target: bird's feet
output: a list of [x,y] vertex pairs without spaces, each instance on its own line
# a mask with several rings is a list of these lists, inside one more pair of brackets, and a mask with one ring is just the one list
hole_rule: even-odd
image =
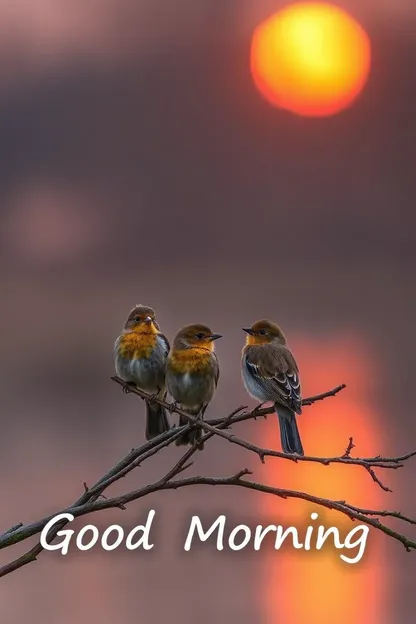
[[156,392],[152,393],[150,393],[150,395],[148,399],[146,399],[149,403],[150,404],[154,403],[156,400],[161,398],[164,399],[166,395],[161,395],[161,388],[159,387],[157,387]]
[[198,450],[201,451],[204,449],[204,442],[199,440],[198,439],[195,443],[195,446],[196,444]]
[[259,414],[259,413],[262,408],[267,402],[266,400],[255,407],[252,413],[254,417]]
[[125,382],[124,386],[122,388],[123,393],[127,394],[131,392],[131,389],[135,387],[135,384],[132,382]]
[[172,401],[174,402],[170,403],[168,410],[170,413],[175,412],[178,407],[178,402],[176,401]]

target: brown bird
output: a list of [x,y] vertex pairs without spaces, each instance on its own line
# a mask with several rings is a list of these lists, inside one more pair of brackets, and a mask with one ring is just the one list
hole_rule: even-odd
[[[166,373],[166,380],[168,391],[178,405],[188,414],[202,419],[209,403],[212,399],[218,383],[219,375],[219,362],[214,350],[214,341],[222,337],[214,333],[206,325],[194,324],[182,328],[175,337],[168,359]],[[176,445],[183,445],[197,443],[204,433],[201,429],[196,429],[183,435],[176,441]],[[180,427],[189,423],[185,417],[180,416]],[[198,445],[201,450],[203,445]]]
[[[137,305],[130,312],[121,335],[117,339],[114,347],[115,367],[117,375],[127,383],[134,384],[141,390],[163,399],[166,395],[165,382],[166,363],[169,350],[169,342],[161,332],[155,318],[155,313],[153,309],[147,306]],[[170,426],[165,409],[158,403],[146,400],[146,422],[145,437],[149,440],[170,429]]]
[[296,420],[296,414],[301,414],[301,390],[298,369],[296,362],[286,343],[286,339],[280,327],[267,320],[256,321],[250,328],[242,328],[248,334],[242,355],[242,375],[245,387],[250,395],[261,402],[273,402],[279,420],[282,450],[286,453],[303,455],[304,453]]

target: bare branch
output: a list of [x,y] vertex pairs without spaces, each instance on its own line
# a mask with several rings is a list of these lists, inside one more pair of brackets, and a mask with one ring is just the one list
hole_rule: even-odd
[[[205,432],[199,443],[208,441],[216,435],[257,455],[263,464],[267,456],[296,462],[310,462],[324,465],[339,464],[361,466],[369,473],[373,481],[385,491],[390,491],[376,475],[374,469],[395,469],[403,467],[405,461],[416,455],[416,451],[397,457],[384,457],[378,456],[366,458],[352,457],[351,452],[355,446],[351,437],[343,456],[320,457],[289,455],[276,450],[262,448],[237,437],[227,430],[234,424],[263,417],[274,412],[274,408],[260,406],[249,412],[245,412],[246,407],[239,407],[226,417],[204,421],[187,414],[173,404],[153,398],[171,412],[184,416],[189,421],[187,425],[173,428],[130,452],[90,488],[84,482],[84,492],[72,506],[29,525],[18,524],[0,535],[0,550],[39,534],[50,520],[60,513],[69,513],[76,517],[111,508],[125,509],[127,504],[158,491],[180,488],[195,485],[227,485],[241,487],[284,498],[298,498],[329,509],[333,509],[354,520],[358,520],[382,532],[403,544],[407,550],[416,549],[416,542],[394,531],[380,522],[379,517],[392,517],[414,526],[416,522],[396,511],[380,511],[356,507],[346,502],[321,498],[307,493],[272,487],[244,479],[250,472],[247,468],[230,477],[216,477],[192,476],[180,479],[174,479],[193,465],[191,458],[198,449],[198,445],[190,447],[167,473],[158,480],[139,489],[117,497],[107,498],[104,491],[144,462],[170,445],[188,429],[200,428]],[[0,568],[1,577],[35,560],[43,550],[41,545],[37,544],[23,556]],[[311,405],[318,401],[334,396],[347,386],[343,384],[329,391],[303,400],[303,405]],[[137,395],[143,399],[151,399],[150,395],[124,383],[120,378],[111,378],[126,391]],[[48,542],[52,541],[68,521],[61,521],[48,533]]]
[[[351,451],[354,446],[352,438],[343,456],[337,456],[326,458],[310,456],[304,456],[292,455],[271,449],[265,449],[249,443],[223,430],[233,424],[274,413],[274,408],[256,408],[250,412],[241,414],[240,412],[245,408],[241,407],[225,418],[203,421],[198,420],[186,413],[175,405],[161,400],[155,400],[170,411],[181,415],[194,425],[225,439],[257,454],[264,464],[265,457],[277,457],[295,462],[304,461],[329,465],[333,463],[362,466],[368,471],[372,468],[396,469],[402,467],[404,461],[416,455],[416,450],[400,457],[384,458],[380,456],[365,458],[357,458],[351,457]],[[345,388],[346,384],[341,384],[330,391],[304,399],[302,403],[306,405],[311,405],[316,402],[335,395]],[[131,387],[129,391],[143,398],[150,398],[149,394]],[[124,382],[118,377],[111,378],[124,387]],[[383,485],[371,475],[374,481],[384,489]]]
[[[253,474],[247,468],[230,477],[210,477],[196,476],[178,480],[171,480],[165,477],[155,483],[150,484],[121,496],[69,508],[64,511],[77,517],[111,508],[118,508],[155,492],[164,490],[175,489],[197,485],[233,485],[277,496],[284,499],[294,498],[304,500],[325,508],[338,511],[353,520],[357,520],[382,532],[403,544],[408,551],[416,548],[416,542],[391,529],[372,516],[396,518],[412,524],[416,524],[415,520],[410,519],[395,511],[385,511],[369,510],[353,506],[344,501],[336,501],[319,497],[303,492],[273,487],[251,481],[242,480],[242,476]],[[44,526],[48,518],[41,522]],[[3,575],[3,569],[0,569],[0,575]],[[194,449],[190,449],[185,455],[189,453]]]

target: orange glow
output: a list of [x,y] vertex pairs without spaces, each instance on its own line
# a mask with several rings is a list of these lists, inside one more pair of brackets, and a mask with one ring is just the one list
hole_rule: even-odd
[[[264,622],[271,624],[282,622],[297,624],[312,621],[322,624],[349,624],[353,621],[364,621],[368,624],[380,624],[386,616],[389,580],[386,576],[389,567],[385,560],[384,541],[374,529],[370,529],[365,554],[359,563],[351,565],[342,562],[333,547],[319,551],[297,551],[290,547],[266,555],[261,603],[265,610]],[[335,398],[330,398],[311,407],[306,407],[298,421],[306,454],[321,456],[341,455],[347,447],[349,436],[353,436],[356,447],[352,452],[360,456],[375,455],[383,451],[378,419],[368,400],[369,384],[377,375],[367,355],[354,340],[347,340],[343,343],[325,345],[303,341],[299,345],[293,344],[304,382],[304,397],[345,382],[348,387]],[[309,492],[319,496],[348,501],[358,506],[382,508],[385,503],[382,492],[363,469],[336,465],[327,466],[268,459],[260,478],[271,485]],[[301,542],[306,525],[336,526],[340,532],[341,542],[356,524],[339,514],[301,501],[291,500],[283,501],[269,497],[261,497],[263,516],[270,522],[298,528]],[[269,416],[269,423],[262,431],[264,438],[259,442],[263,446],[280,448],[277,422]],[[314,511],[319,514],[319,520],[312,522],[309,515]],[[354,557],[356,549],[343,553]]]
[[253,35],[251,51],[251,69],[255,84],[264,97],[273,104],[301,115],[318,117],[331,115],[347,108],[362,90],[369,76],[371,57],[369,38],[361,26],[343,10],[331,4],[306,2],[290,5],[272,16],[258,26]]

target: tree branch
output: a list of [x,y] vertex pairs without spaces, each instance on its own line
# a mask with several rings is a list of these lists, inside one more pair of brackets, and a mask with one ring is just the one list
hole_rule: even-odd
[[[308,493],[272,487],[242,478],[252,473],[247,468],[230,477],[193,476],[180,479],[174,479],[193,465],[191,458],[198,449],[198,445],[190,447],[167,473],[158,480],[141,488],[117,497],[105,498],[104,493],[111,485],[125,476],[148,459],[172,444],[187,429],[200,428],[205,432],[199,443],[206,442],[216,435],[257,455],[264,464],[266,457],[274,457],[291,461],[319,463],[326,466],[333,464],[357,465],[363,467],[370,475],[373,481],[385,491],[390,491],[376,476],[374,468],[395,469],[403,467],[405,461],[416,455],[416,451],[397,457],[386,457],[378,456],[366,458],[351,457],[354,444],[351,437],[343,456],[321,457],[289,455],[276,450],[262,448],[235,436],[227,430],[234,424],[263,417],[274,412],[274,408],[259,406],[248,413],[243,405],[225,417],[203,421],[187,414],[174,404],[152,398],[171,412],[184,416],[188,421],[188,425],[176,427],[131,451],[90,488],[84,483],[84,493],[68,508],[28,525],[17,524],[0,535],[0,549],[6,548],[40,533],[49,521],[60,513],[69,513],[76,517],[112,508],[125,509],[127,504],[158,491],[198,485],[229,485],[254,490],[286,499],[293,498],[301,499],[325,508],[338,511],[353,520],[358,520],[380,531],[403,544],[408,551],[416,548],[416,542],[380,523],[379,517],[390,517],[414,525],[416,521],[396,511],[380,511],[360,508],[343,501],[337,501],[318,497]],[[35,560],[43,549],[39,543],[26,553],[0,569],[0,576],[4,576]],[[336,395],[347,386],[343,384],[327,392],[304,399],[302,404],[306,406]],[[128,387],[117,377],[111,378],[125,390],[145,399],[151,399],[150,395],[135,388]],[[48,542],[52,541],[68,521],[62,521],[52,528],[48,535]]]
[[[384,458],[380,456],[368,458],[351,457],[351,451],[354,446],[352,437],[343,456],[336,456],[327,458],[286,454],[280,451],[260,447],[245,441],[223,430],[229,428],[229,425],[274,413],[274,407],[265,408],[257,407],[249,412],[240,413],[246,407],[240,407],[226,418],[204,421],[200,421],[186,413],[174,404],[163,401],[157,401],[169,411],[181,415],[194,425],[219,436],[258,455],[261,462],[265,463],[265,457],[275,457],[296,462],[306,462],[319,463],[326,466],[335,463],[361,466],[369,473],[373,480],[385,491],[392,492],[377,477],[372,468],[397,469],[402,467],[404,461],[416,455],[416,450],[401,457]],[[312,405],[316,402],[335,395],[345,388],[346,384],[342,384],[327,392],[306,398],[302,401],[302,405]],[[135,388],[128,387],[127,390],[145,399],[151,397],[147,393]],[[126,384],[119,377],[111,377],[114,381],[126,389]]]

